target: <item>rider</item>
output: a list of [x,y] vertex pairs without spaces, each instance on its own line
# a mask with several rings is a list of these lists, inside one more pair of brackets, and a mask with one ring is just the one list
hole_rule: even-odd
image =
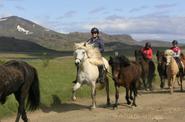
[[153,56],[153,52],[151,47],[151,43],[150,42],[146,42],[148,43],[145,43],[145,47],[141,49],[142,52],[144,57],[148,62],[151,61],[152,61]]
[[181,72],[183,73],[183,67],[180,59],[181,49],[176,45],[178,45],[178,41],[174,40],[172,42],[172,47],[170,48],[174,53],[174,55],[173,56],[177,63],[180,71]]
[[[98,48],[101,53],[101,55],[104,51],[104,43],[102,39],[101,40],[99,36],[99,32],[98,28],[94,27],[91,29],[91,36],[92,36],[88,41],[87,39],[87,43],[92,44],[93,44],[94,47]],[[104,65],[98,65],[99,74],[99,78],[98,78],[97,82],[104,83]],[[77,82],[77,76],[75,81],[72,82],[75,83]],[[78,71],[78,66],[77,68],[77,73]]]

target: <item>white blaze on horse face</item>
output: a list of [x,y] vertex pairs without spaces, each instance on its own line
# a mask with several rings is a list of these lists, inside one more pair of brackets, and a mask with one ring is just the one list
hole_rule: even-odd
[[77,49],[74,54],[75,58],[75,62],[76,64],[80,64],[83,60],[87,58],[86,51],[83,49]]

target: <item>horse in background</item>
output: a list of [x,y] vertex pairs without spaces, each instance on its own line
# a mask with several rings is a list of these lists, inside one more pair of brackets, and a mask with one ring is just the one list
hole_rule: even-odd
[[[174,54],[174,52],[172,50],[168,49],[165,51],[166,62],[168,63],[166,63],[167,67],[166,71],[167,73],[168,82],[170,89],[170,93],[172,94],[173,92],[174,84],[176,80],[176,78],[179,72],[179,68],[178,65],[175,60],[173,56]],[[180,74],[179,73],[180,77],[181,87],[181,92],[182,90],[182,78]]]
[[72,92],[72,99],[75,100],[76,100],[76,96],[75,95],[77,90],[84,84],[91,86],[91,90],[92,104],[91,108],[96,108],[96,85],[99,75],[99,71],[97,65],[101,65],[104,64],[105,72],[105,77],[104,81],[105,81],[104,85],[106,86],[107,100],[107,105],[111,104],[110,103],[109,90],[109,83],[107,75],[109,69],[109,65],[107,60],[106,59],[101,57],[101,54],[99,50],[100,49],[94,48],[92,44],[84,43],[76,43],[75,46],[74,56],[75,58],[75,64],[78,65],[79,69],[77,73],[77,82],[74,84]]
[[143,81],[143,83],[145,90],[149,89],[152,90],[152,84],[155,74],[155,65],[153,61],[148,62],[146,58],[144,56],[141,50],[135,50],[135,58],[136,62],[137,62],[141,65],[142,71],[141,77]]
[[17,100],[19,105],[16,119],[16,122],[18,122],[21,116],[24,122],[28,122],[28,120],[25,109],[25,101],[28,95],[27,103],[28,109],[32,111],[36,110],[38,107],[40,103],[40,98],[39,81],[37,72],[35,68],[25,62],[12,60],[13,61],[8,61],[8,62],[2,65],[0,65],[0,101],[3,105],[6,101],[6,97],[11,94],[14,94],[16,99]]
[[166,60],[165,56],[164,51],[160,51],[158,49],[156,55],[158,64],[157,67],[158,72],[160,79],[161,84],[160,82],[160,88],[164,88],[165,84],[165,79],[167,78],[166,69]]
[[[112,68],[112,75],[114,82],[116,92],[115,93],[115,103],[114,107],[116,107],[118,106],[119,92],[119,87],[122,86],[126,88],[126,96],[127,104],[129,105],[131,104],[130,100],[133,100],[132,105],[133,106],[137,106],[135,100],[136,102],[137,90],[137,83],[139,83],[142,70],[140,64],[137,63],[132,61],[128,61],[130,60],[124,56],[113,56],[115,57],[111,57],[110,56],[109,63]],[[134,97],[132,97],[132,93],[134,93]]]

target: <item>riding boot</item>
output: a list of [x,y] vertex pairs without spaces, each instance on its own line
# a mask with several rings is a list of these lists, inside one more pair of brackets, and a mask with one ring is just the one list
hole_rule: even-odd
[[98,82],[102,84],[104,84],[105,75],[104,72],[105,74],[104,69],[104,65],[99,65],[98,67],[99,73],[99,77],[97,81]]
[[183,69],[183,67],[181,61],[177,56],[175,59],[178,65],[179,71],[180,73],[184,74]]
[[77,71],[76,79],[73,81],[71,82],[75,84],[77,83],[78,75],[79,66],[77,65],[76,64],[77,69],[76,67]]

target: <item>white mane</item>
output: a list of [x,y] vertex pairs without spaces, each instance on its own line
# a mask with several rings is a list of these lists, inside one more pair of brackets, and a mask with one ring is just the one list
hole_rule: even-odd
[[99,50],[99,49],[94,47],[93,44],[85,43],[75,43],[75,50],[80,49],[84,49],[86,52],[90,62],[93,64],[97,65],[101,65],[105,63],[103,61],[102,58],[101,54]]

